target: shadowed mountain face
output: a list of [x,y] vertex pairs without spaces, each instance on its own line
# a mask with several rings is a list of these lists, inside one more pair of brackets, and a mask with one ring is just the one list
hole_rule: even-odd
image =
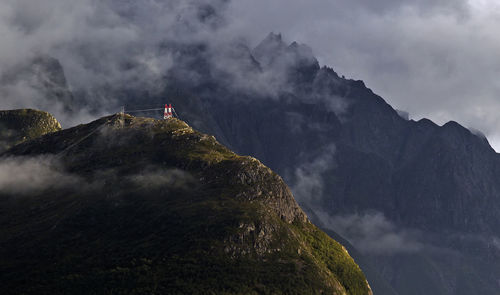
[[62,109],[67,112],[74,111],[75,103],[73,95],[69,89],[62,65],[58,60],[47,56],[40,56],[15,66],[2,72],[0,76],[0,95],[8,97],[18,97],[19,101],[18,107],[27,96],[31,95],[31,99],[36,101],[36,107],[43,109],[54,109],[54,105],[58,105]]
[[[233,88],[223,88],[211,74],[206,86],[192,91],[187,87],[176,90],[190,93],[196,102],[177,101],[176,105],[184,117],[212,133],[237,151],[254,155],[278,171],[294,184],[296,170],[314,162],[319,157],[331,158],[321,175],[324,185],[322,194],[312,200],[303,200],[325,206],[334,212],[348,212],[375,209],[402,225],[428,230],[458,230],[473,233],[479,231],[498,235],[500,183],[495,181],[499,176],[500,159],[485,139],[475,135],[455,122],[450,122],[441,127],[425,119],[417,122],[405,120],[381,98],[365,87],[364,82],[342,79],[330,68],[320,68],[317,62],[302,45],[285,45],[279,35],[270,35],[254,51],[255,60],[264,62],[254,70],[264,75],[269,71],[281,74],[274,93],[257,92],[254,96],[244,92],[239,93]],[[334,146],[334,151],[328,150],[327,146]]]
[[[300,204],[323,217],[313,220],[348,237],[365,254],[366,268],[374,266],[397,294],[471,294],[480,290],[484,294],[496,294],[500,254],[498,246],[500,204],[499,157],[485,139],[454,122],[439,126],[426,119],[417,122],[407,120],[361,82],[340,77],[330,68],[320,67],[303,45],[285,44],[279,35],[270,35],[253,50],[243,50],[231,57],[236,69],[244,69],[243,77],[253,85],[250,89],[241,89],[238,78],[232,85],[212,67],[199,67],[195,65],[213,62],[212,55],[186,67],[204,77],[204,83],[193,87],[174,70],[169,73],[174,85],[167,89],[164,97],[173,100],[183,117],[199,128],[212,134],[238,152],[255,156],[280,173],[291,186]],[[377,244],[365,243],[371,235],[377,235],[379,229],[372,229],[364,223],[340,227],[339,222],[331,223],[329,217],[369,216],[372,211],[384,217],[391,231]],[[385,285],[377,281],[373,285],[375,293]],[[175,100],[181,93],[190,100]]]
[[[500,158],[484,139],[454,122],[439,126],[426,119],[417,122],[403,118],[395,110],[360,81],[345,79],[328,67],[320,67],[307,45],[286,44],[280,35],[271,34],[254,49],[238,44],[229,44],[215,49],[205,44],[165,44],[162,50],[176,57],[174,65],[164,74],[165,88],[160,94],[150,94],[135,88],[114,94],[124,104],[136,104],[173,102],[181,117],[198,129],[216,136],[218,140],[239,153],[253,155],[279,173],[291,187],[297,199],[317,223],[346,237],[359,249],[368,268],[376,269],[384,281],[379,285],[398,294],[497,294],[500,273],[500,181]],[[379,284],[373,284],[376,295]],[[383,237],[376,241],[370,238]]]
[[[217,142],[214,137],[199,133],[178,119],[160,120],[137,118],[127,115],[116,115],[57,132],[15,146],[0,156],[0,239],[0,279],[4,294],[251,294],[372,294],[364,275],[343,246],[312,225],[281,178],[254,158],[238,156]],[[10,179],[4,172],[13,168]]]

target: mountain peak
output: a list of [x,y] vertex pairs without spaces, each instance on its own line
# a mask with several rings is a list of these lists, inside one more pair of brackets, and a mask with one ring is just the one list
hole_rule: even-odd
[[308,46],[304,44],[300,44],[294,41],[288,46],[288,50],[292,52],[299,58],[310,63],[318,64],[316,57],[315,57],[312,49]]
[[270,32],[266,38],[265,38],[264,42],[276,42],[280,43],[283,42],[282,39],[282,35],[281,33],[277,33],[277,34],[273,32]]
[[282,35],[271,32],[266,38],[255,47],[252,53],[256,59],[265,64],[271,63],[274,58],[279,55],[283,53],[283,51],[287,49],[287,45],[282,39]]

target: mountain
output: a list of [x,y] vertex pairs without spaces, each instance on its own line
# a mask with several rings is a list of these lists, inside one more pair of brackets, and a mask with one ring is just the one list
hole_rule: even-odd
[[[351,242],[363,269],[376,269],[367,275],[375,294],[387,294],[391,288],[396,294],[497,294],[500,266],[500,184],[497,180],[500,172],[500,158],[484,137],[454,122],[439,126],[426,118],[415,122],[396,110],[359,80],[347,79],[328,67],[320,65],[308,47],[294,42],[287,44],[280,34],[271,33],[254,48],[237,41],[221,44],[166,42],[159,50],[166,56],[175,56],[175,61],[162,76],[163,91],[156,93],[126,87],[113,95],[120,104],[133,105],[173,103],[180,116],[196,129],[216,136],[221,143],[238,153],[254,156],[281,175],[290,186],[297,200],[315,223]],[[83,97],[77,97],[81,104],[94,106]]]
[[370,288],[361,270],[349,255],[346,249],[312,224],[297,203],[282,178],[252,157],[239,156],[217,142],[214,137],[197,132],[179,119],[157,120],[117,114],[83,125],[48,134],[16,145],[1,155],[0,170],[16,167],[11,178],[3,174],[3,185],[0,189],[0,235],[2,242],[0,249],[0,278],[4,294],[208,294],[371,294]]
[[[258,63],[252,71],[246,70],[245,80],[251,85],[259,85],[251,90],[242,89],[236,82],[229,86],[211,69],[189,68],[205,79],[197,79],[207,83],[192,90],[187,82],[172,72],[174,86],[166,90],[164,97],[174,100],[182,116],[199,128],[214,134],[235,151],[257,157],[280,174],[291,187],[300,204],[319,216],[328,216],[324,220],[313,220],[318,224],[323,221],[324,229],[332,229],[349,239],[355,247],[362,248],[370,267],[378,268],[383,278],[400,294],[496,294],[500,275],[499,218],[500,207],[499,156],[491,147],[486,139],[451,121],[441,127],[426,119],[414,121],[403,117],[362,82],[341,77],[331,68],[319,66],[316,60],[311,58],[309,50],[301,49],[294,43],[286,45],[280,35],[271,34],[252,51],[252,58]],[[365,223],[363,217],[370,216],[374,212],[386,218],[381,230],[388,230],[378,244],[367,238],[371,236]],[[357,220],[361,223],[342,229],[338,222],[330,225],[328,217]],[[247,55],[241,54],[237,63],[249,65]],[[178,92],[191,100],[176,100]],[[272,91],[267,91],[266,85],[273,85]],[[260,84],[259,77],[269,78]],[[373,284],[375,294],[378,288]]]
[[61,130],[61,126],[57,120],[49,113],[30,109],[18,109],[20,110],[0,111],[0,153],[17,144],[28,140],[33,139],[51,132],[55,132]]
[[[285,44],[280,35],[271,34],[253,50],[238,45],[224,61],[232,66],[223,68],[219,59],[201,46],[190,51],[183,49],[178,65],[166,74],[167,87],[162,96],[146,98],[150,102],[172,101],[183,118],[201,130],[216,135],[223,143],[239,153],[255,156],[280,174],[291,187],[300,204],[319,216],[328,216],[313,221],[344,236],[357,248],[361,248],[366,264],[361,267],[377,269],[384,280],[380,285],[389,285],[399,294],[497,294],[500,256],[498,225],[500,208],[498,173],[500,165],[498,156],[485,139],[454,122],[439,126],[426,119],[412,121],[402,116],[361,81],[344,78],[328,67],[320,67],[305,45]],[[379,243],[370,238],[378,233],[378,228],[371,234],[362,219],[374,212],[385,218]],[[342,229],[338,223],[330,225],[328,217],[348,219],[353,216],[361,223]],[[139,101],[145,99],[130,95],[125,101]],[[369,277],[376,295],[379,286]],[[186,76],[198,76],[194,85]]]
[[30,100],[33,105],[42,109],[53,109],[62,112],[68,112],[75,111],[76,107],[76,102],[72,93],[69,88],[63,68],[59,60],[49,56],[42,55],[25,61],[8,68],[5,68],[0,75],[0,95],[6,97],[13,97],[20,101],[14,106],[19,107],[26,100]]

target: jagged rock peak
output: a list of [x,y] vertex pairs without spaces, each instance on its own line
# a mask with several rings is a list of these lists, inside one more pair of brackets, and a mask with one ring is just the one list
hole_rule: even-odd
[[282,35],[271,32],[252,52],[253,56],[264,66],[276,66],[279,68],[284,69],[290,67],[300,69],[312,67],[315,71],[319,70],[319,64],[313,53],[312,49],[308,46],[304,44],[300,44],[295,41],[288,45],[283,40]]
[[266,59],[271,59],[271,57],[282,52],[287,48],[287,44],[282,40],[282,35],[271,32],[265,39],[256,46],[252,52],[255,57],[259,60],[266,62],[265,58]]

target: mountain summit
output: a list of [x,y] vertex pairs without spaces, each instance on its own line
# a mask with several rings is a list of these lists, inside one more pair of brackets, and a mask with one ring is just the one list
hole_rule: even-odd
[[[497,294],[500,274],[500,217],[500,157],[490,146],[485,138],[453,122],[440,126],[426,119],[415,121],[403,112],[397,111],[359,80],[347,79],[328,67],[319,65],[309,49],[302,45],[285,42],[280,34],[272,33],[252,50],[248,44],[225,42],[215,44],[166,42],[161,51],[164,57],[175,56],[172,66],[167,68],[156,83],[162,89],[151,91],[133,83],[110,85],[99,91],[123,105],[156,104],[171,100],[182,113],[183,119],[196,129],[216,136],[221,143],[238,153],[255,157],[281,175],[290,186],[296,198],[314,222],[343,236],[361,251],[349,251],[353,254],[363,252],[369,259],[357,259],[364,270],[377,270],[367,274],[375,293],[390,294],[381,290],[393,289],[398,295],[431,294],[442,295]],[[81,105],[91,108],[104,108],[88,97],[76,94]],[[373,215],[378,218],[379,224],[371,223]],[[385,281],[378,284],[376,278],[376,274]]]
[[53,133],[15,146],[1,156],[0,166],[14,165],[28,173],[33,166],[44,175],[51,173],[58,178],[46,177],[35,186],[20,188],[11,184],[0,190],[0,239],[0,278],[5,294],[45,294],[49,293],[94,294],[207,294],[371,294],[370,288],[362,272],[344,248],[313,225],[295,201],[289,189],[279,176],[254,158],[238,156],[217,142],[214,137],[197,132],[179,119],[158,120],[121,115],[114,115],[83,125]]
[[[321,216],[324,226],[345,236],[355,246],[364,249],[375,267],[385,271],[379,272],[398,294],[496,294],[498,287],[500,247],[498,248],[500,200],[500,157],[483,137],[454,122],[440,126],[426,119],[415,121],[395,110],[381,97],[377,95],[361,81],[344,78],[328,67],[322,67],[310,61],[306,50],[293,50],[298,46],[293,43],[286,45],[280,35],[271,34],[251,52],[261,69],[261,76],[247,75],[246,85],[257,86],[250,91],[234,88],[223,79],[217,80],[194,67],[190,68],[200,74],[198,81],[211,81],[194,90],[187,83],[170,83],[177,86],[165,91],[165,97],[176,97],[177,93],[194,99],[174,101],[183,111],[183,116],[197,128],[215,135],[227,146],[239,153],[254,156],[279,173],[292,188],[299,203],[308,210],[310,217]],[[365,218],[374,215],[382,216],[387,223],[382,224],[382,231],[390,230],[378,240],[374,240],[374,231],[366,230]],[[399,239],[405,240],[411,231],[410,240],[418,240],[419,247],[400,246]],[[376,294],[377,288],[374,278],[369,278]],[[357,222],[346,226],[345,220]],[[395,237],[394,244],[387,241]],[[231,69],[244,68],[232,65]]]

